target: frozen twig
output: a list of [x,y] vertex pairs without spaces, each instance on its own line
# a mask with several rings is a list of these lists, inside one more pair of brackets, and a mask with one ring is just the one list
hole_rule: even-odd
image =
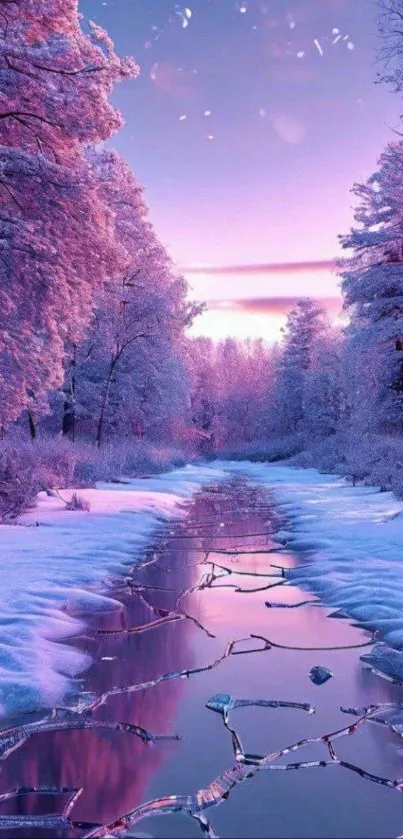
[[122,722],[111,722],[93,719],[72,709],[68,710],[54,709],[49,717],[36,722],[29,723],[0,731],[0,759],[4,760],[13,752],[27,741],[31,736],[39,733],[64,730],[101,729],[125,732],[138,737],[145,743],[149,743],[162,740],[180,740],[178,735],[156,735],[152,734],[140,726]]
[[224,721],[225,725],[229,719],[229,712],[238,708],[249,707],[290,708],[303,710],[311,714],[315,713],[315,708],[309,703],[301,703],[275,699],[271,700],[261,699],[238,699],[229,694],[214,694],[205,705],[208,709],[220,714]]
[[354,649],[373,645],[373,639],[356,644],[348,645],[317,646],[313,647],[304,647],[288,645],[285,645],[278,643],[259,635],[251,634],[250,637],[259,639],[265,641],[270,647],[287,650],[302,651],[326,651],[350,649]]
[[129,694],[154,687],[162,682],[177,679],[182,679],[189,678],[194,675],[214,669],[232,655],[242,655],[267,651],[268,647],[265,639],[256,636],[259,640],[263,641],[263,646],[244,650],[238,650],[234,649],[237,644],[248,639],[243,638],[229,641],[223,653],[219,658],[204,666],[165,673],[147,682],[125,686],[117,686],[112,688],[96,697],[84,707],[80,706],[73,709],[76,713],[89,712],[95,710],[106,703],[109,698],[116,695]]
[[125,634],[140,634],[164,624],[176,622],[185,619],[186,615],[174,613],[170,613],[165,616],[150,622],[133,627],[110,630],[98,630],[97,635],[109,636]]
[[[183,796],[174,795],[152,800],[138,807],[111,823],[95,829],[86,834],[87,839],[100,839],[107,836],[117,837],[131,828],[142,819],[153,816],[181,812],[196,818],[204,833],[214,837],[210,823],[202,815],[205,810],[217,806],[227,799],[232,789],[238,784],[252,777],[261,770],[272,771],[289,771],[312,768],[325,768],[329,766],[338,766],[354,773],[365,779],[377,784],[401,791],[403,787],[403,779],[387,779],[369,772],[347,761],[341,760],[337,757],[333,744],[334,740],[353,734],[368,720],[368,716],[362,716],[350,725],[327,734],[302,740],[264,756],[250,755],[244,752],[240,739],[234,730],[225,725],[231,734],[237,764],[214,780],[208,787],[200,790],[194,795]],[[310,744],[323,743],[329,747],[330,760],[305,761],[286,764],[274,764],[277,759]],[[216,709],[222,714],[224,722],[228,703],[218,701]],[[225,699],[231,699],[235,708],[237,701],[225,694]],[[237,700],[241,702],[249,702],[249,700]],[[214,703],[215,697],[210,702]]]
[[319,602],[309,600],[305,600],[297,603],[291,604],[271,602],[266,601],[264,605],[268,608],[289,609],[293,609],[305,606],[311,606],[322,607],[325,605]]
[[27,786],[13,789],[13,790],[0,794],[0,803],[3,803],[17,797],[22,797],[30,794],[43,795],[70,795],[69,801],[63,811],[62,816],[68,816],[72,808],[84,790],[82,787],[67,787],[45,786],[31,787]]

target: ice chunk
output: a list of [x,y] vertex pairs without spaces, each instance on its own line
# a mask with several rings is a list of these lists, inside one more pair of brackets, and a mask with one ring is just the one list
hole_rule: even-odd
[[311,668],[309,675],[310,679],[315,685],[319,686],[323,684],[331,678],[332,678],[333,674],[328,668],[318,665]]

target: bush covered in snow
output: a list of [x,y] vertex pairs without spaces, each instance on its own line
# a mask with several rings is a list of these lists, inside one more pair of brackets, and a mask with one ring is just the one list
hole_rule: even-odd
[[269,462],[284,461],[291,465],[303,468],[315,468],[322,472],[340,475],[347,478],[354,485],[378,486],[381,491],[392,491],[399,497],[403,497],[403,437],[395,435],[344,433],[340,432],[317,442],[308,441],[301,435],[290,435],[258,443],[238,445],[219,452],[219,458],[231,460],[248,460],[254,462]]
[[0,521],[13,520],[35,504],[35,499],[38,492],[67,487],[80,487],[91,486],[97,481],[119,481],[125,478],[159,473],[185,464],[188,459],[180,450],[167,446],[159,446],[139,440],[129,443],[107,445],[102,450],[89,443],[72,443],[60,437],[38,437],[35,441],[31,441],[25,436],[15,433],[0,442]]
[[398,436],[375,434],[366,434],[361,436],[356,434],[345,435],[339,434],[331,437],[305,450],[291,459],[293,465],[308,468],[313,467],[325,472],[339,474],[351,481],[354,486],[358,484],[376,486],[382,491],[393,491],[398,497],[403,497],[403,438]]
[[285,436],[281,438],[273,437],[271,439],[258,441],[250,443],[241,443],[233,446],[220,449],[218,454],[219,458],[231,460],[248,460],[254,462],[272,462],[281,461],[298,454],[303,450],[304,443],[302,435],[296,433]]
[[66,509],[69,511],[81,511],[90,512],[90,503],[87,499],[75,492],[73,492],[70,499],[66,503]]

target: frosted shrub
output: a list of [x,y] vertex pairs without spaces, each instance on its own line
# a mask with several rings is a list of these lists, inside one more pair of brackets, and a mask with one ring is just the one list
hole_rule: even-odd
[[307,448],[302,452],[293,457],[290,462],[294,465],[303,468],[315,468],[323,472],[345,474],[345,460],[343,454],[341,442],[338,436],[334,434],[318,442],[312,443],[306,443]]
[[256,462],[275,462],[289,458],[301,451],[303,447],[303,440],[302,435],[295,433],[280,438],[272,437],[267,440],[250,443],[239,444],[233,447],[228,447],[217,452],[217,456],[227,459],[242,460],[250,460]]
[[74,473],[75,458],[72,451],[69,455],[68,447],[56,440],[40,441],[35,445],[25,439],[15,435],[9,440],[3,441],[0,445],[0,519],[6,521],[16,518],[35,503],[35,499],[38,492],[60,486],[65,486],[70,483]]
[[74,491],[70,499],[66,504],[66,510],[71,511],[83,511],[90,512],[90,503],[87,499],[80,495],[75,492]]
[[0,454],[0,519],[4,522],[11,520],[34,504],[37,492],[42,488],[40,476],[31,470],[29,465],[20,458],[17,450],[2,450]]
[[[80,442],[72,443],[58,437],[39,437],[33,443],[19,432],[15,432],[0,443],[0,522],[15,519],[34,504],[37,492],[70,487],[91,487],[98,481],[118,481],[133,477],[157,473],[184,465],[188,461],[177,447],[157,445],[142,440],[131,443],[109,444],[100,449],[89,443]],[[82,498],[78,496],[70,509],[87,509],[79,506]]]

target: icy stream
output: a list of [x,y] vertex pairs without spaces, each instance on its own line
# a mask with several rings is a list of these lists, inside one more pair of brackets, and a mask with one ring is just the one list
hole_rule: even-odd
[[[403,702],[403,689],[364,669],[359,657],[371,651],[372,635],[328,616],[332,610],[293,583],[305,560],[277,542],[275,534],[291,525],[281,517],[273,494],[238,477],[200,491],[186,519],[169,526],[156,545],[112,593],[124,609],[96,614],[86,633],[71,642],[81,653],[90,653],[94,663],[84,677],[81,694],[72,698],[70,711],[57,709],[16,720],[8,733],[1,732],[0,827],[6,836],[69,837],[121,835],[180,838],[202,835],[229,837],[370,837],[395,837],[403,832],[403,794],[395,781],[403,777],[402,741],[398,731],[403,715],[397,703]],[[393,708],[365,711],[372,703],[393,703]],[[2,795],[24,787],[23,793],[5,800]]]

